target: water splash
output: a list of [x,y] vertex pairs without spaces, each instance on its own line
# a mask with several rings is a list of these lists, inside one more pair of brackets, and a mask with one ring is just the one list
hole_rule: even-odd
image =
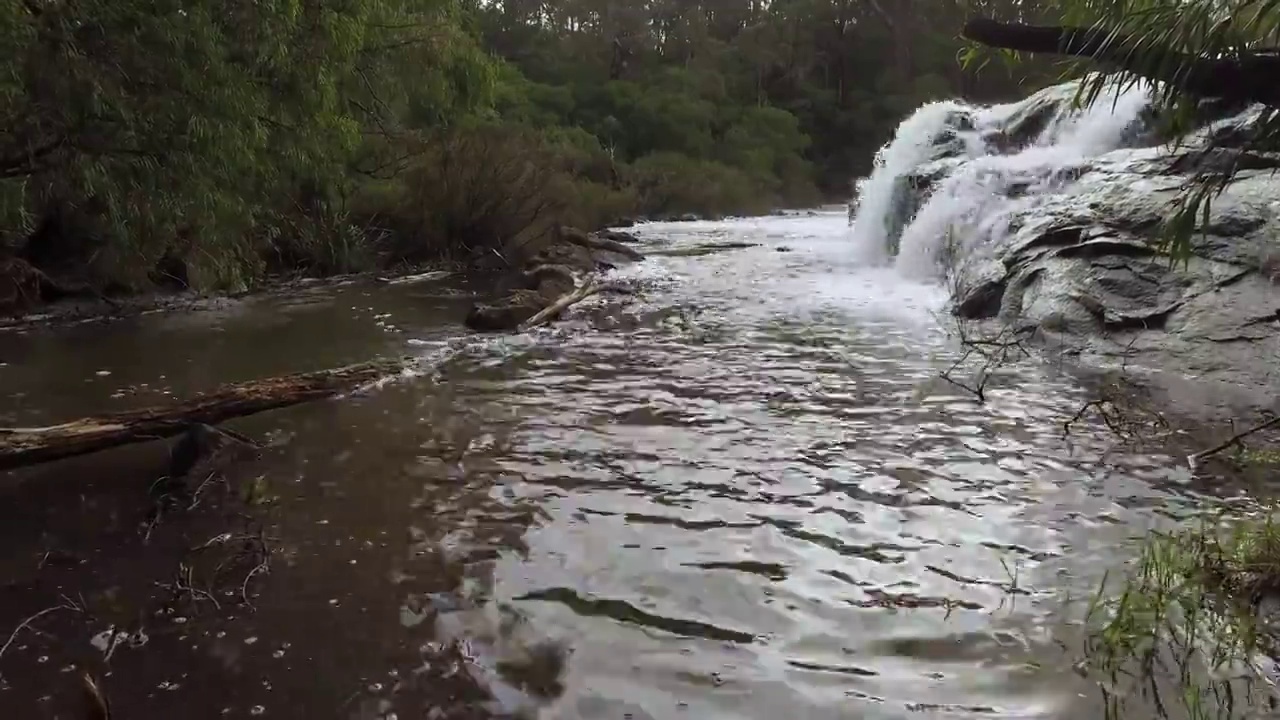
[[[937,141],[956,122],[956,118],[968,115],[973,109],[959,102],[944,101],[925,104],[899,126],[892,141],[877,153],[874,170],[870,177],[859,183],[858,204],[853,223],[854,247],[859,259],[869,264],[878,264],[887,260],[890,237],[895,234],[894,219],[898,215],[902,194],[902,180],[919,166],[933,159],[938,151]],[[967,142],[974,140],[966,136],[963,140]]]
[[854,240],[859,258],[881,259],[897,246],[896,268],[902,274],[922,279],[935,278],[944,253],[954,252],[963,257],[1007,233],[1011,216],[1037,201],[1038,197],[1071,181],[1096,157],[1126,145],[1150,101],[1147,90],[1138,87],[1106,93],[1085,109],[1074,108],[1072,101],[1078,86],[1073,82],[1047,88],[1021,102],[982,108],[953,103],[934,103],[923,107],[901,125],[895,138],[882,152],[883,160],[866,182],[866,197],[855,219]]

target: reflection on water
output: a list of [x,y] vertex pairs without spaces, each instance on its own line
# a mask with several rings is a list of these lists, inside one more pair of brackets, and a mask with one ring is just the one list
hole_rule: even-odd
[[[379,354],[415,352],[434,363],[432,372],[359,398],[295,408],[237,422],[238,431],[275,441],[247,473],[261,479],[272,501],[252,512],[272,546],[271,571],[243,586],[178,598],[161,593],[190,550],[225,529],[197,509],[144,538],[145,491],[164,449],[135,447],[0,479],[0,631],[68,596],[84,611],[52,613],[18,634],[0,659],[0,704],[19,717],[71,717],[80,669],[100,677],[119,717],[479,717],[541,713],[557,718],[894,718],[919,715],[1083,718],[1094,711],[1088,684],[1071,672],[1076,620],[1101,573],[1123,561],[1123,541],[1188,502],[1184,476],[1169,457],[1112,455],[1102,434],[1063,441],[1061,423],[1086,396],[1070,378],[1029,363],[980,406],[935,378],[950,363],[939,290],[854,264],[842,212],[780,218],[640,227],[653,248],[735,240],[760,245],[695,257],[670,253],[624,270],[646,288],[641,302],[584,310],[574,321],[527,335],[495,338],[462,335],[465,302],[410,287],[349,286],[281,303],[256,303],[215,314],[164,316],[6,336],[0,388],[3,421],[26,424],[145,402],[251,376],[351,362]],[[148,639],[102,651],[90,639],[112,629]]]

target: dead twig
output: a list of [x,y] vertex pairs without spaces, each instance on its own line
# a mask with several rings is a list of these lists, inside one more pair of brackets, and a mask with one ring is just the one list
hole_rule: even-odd
[[248,542],[245,554],[250,554],[253,559],[257,560],[257,564],[247,573],[241,584],[240,591],[241,598],[245,606],[252,610],[256,609],[250,600],[248,592],[250,582],[256,575],[270,573],[271,548],[267,543],[265,535],[260,534]]
[[1091,412],[1100,418],[1105,426],[1114,434],[1122,438],[1127,438],[1132,435],[1131,428],[1125,423],[1125,416],[1119,409],[1112,399],[1104,397],[1094,399],[1084,403],[1080,406],[1072,417],[1063,423],[1063,436],[1069,435],[1073,425],[1081,421]]
[[185,563],[180,563],[178,572],[173,583],[156,583],[157,587],[170,591],[176,598],[186,596],[197,602],[203,599],[211,602],[216,610],[221,610],[221,605],[212,593],[197,586],[194,581],[193,568]]
[[110,706],[98,683],[87,672],[81,674],[82,687],[86,708],[86,716],[91,720],[111,720]]
[[[1025,336],[1035,329],[1004,326],[995,336],[984,338],[971,337],[963,320],[956,318],[956,327],[963,354],[945,371],[939,375],[942,379],[952,385],[971,394],[979,404],[985,403],[987,384],[994,371],[1012,362],[1031,357],[1031,353],[1025,346]],[[976,356],[983,361],[971,382],[959,380],[954,373]]]
[[[196,554],[218,547],[225,548],[233,544],[238,544],[240,548],[232,550],[211,570],[209,585],[212,589],[218,589],[230,598],[237,591],[245,606],[254,609],[249,596],[249,585],[253,578],[270,572],[270,560],[273,552],[264,533],[260,530],[255,533],[236,534],[224,533],[214,536],[202,544],[191,548],[189,552]],[[243,578],[237,577],[233,579],[226,576],[238,568],[249,568]],[[212,593],[200,593],[205,597],[212,599]]]
[[1272,418],[1233,435],[1225,441],[1211,448],[1190,455],[1187,459],[1189,467],[1194,471],[1200,462],[1241,443],[1244,439],[1258,432],[1280,425],[1280,415]]
[[187,508],[188,511],[194,510],[200,503],[201,494],[206,486],[215,480],[225,482],[225,477],[215,470],[208,473],[205,478],[195,489],[192,493],[191,501]]
[[433,271],[397,277],[379,277],[375,278],[377,282],[392,286],[420,283],[441,280],[447,278],[454,273],[446,270],[433,270]]
[[255,575],[269,573],[269,559],[264,558],[258,565],[251,569],[244,579],[241,586],[241,597],[244,605],[252,610],[254,607],[248,596],[248,587],[250,582]]
[[83,608],[64,596],[61,604],[47,608],[36,613],[25,619],[12,631],[4,645],[0,647],[0,657],[2,657],[11,646],[20,632],[42,617],[60,610],[67,610],[77,612],[83,612]]
[[1099,391],[1098,396],[1082,404],[1071,417],[1062,424],[1064,438],[1070,435],[1074,426],[1091,414],[1099,418],[1108,430],[1123,441],[1128,441],[1140,438],[1144,422],[1161,430],[1168,430],[1170,426],[1168,420],[1158,411],[1140,401],[1136,397],[1126,396],[1123,385],[1118,381],[1113,381],[1104,385]]

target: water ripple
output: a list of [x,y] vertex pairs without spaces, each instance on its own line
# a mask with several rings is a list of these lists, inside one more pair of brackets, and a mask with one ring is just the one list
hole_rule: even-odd
[[[1086,594],[1104,568],[1087,560],[1126,535],[1115,519],[1132,517],[1166,501],[1142,476],[1165,477],[1159,458],[1128,458],[1134,471],[1123,479],[1094,472],[1105,440],[1083,436],[1065,444],[1060,423],[1084,392],[1070,380],[1034,366],[1019,368],[983,406],[937,380],[952,356],[934,316],[943,299],[937,290],[853,266],[839,254],[846,239],[831,215],[813,218],[740,222],[733,231],[765,246],[696,258],[660,257],[644,271],[671,280],[645,302],[687,310],[637,330],[575,334],[531,350],[491,391],[497,399],[522,408],[512,450],[501,462],[531,488],[542,488],[549,518],[528,532],[529,558],[498,564],[498,582],[517,601],[563,606],[575,617],[532,609],[550,633],[574,637],[576,678],[558,708],[564,717],[587,717],[580,703],[662,717],[671,693],[713,715],[772,718],[776,702],[748,709],[723,692],[736,683],[766,694],[785,682],[788,713],[815,717],[898,716],[892,708],[925,714],[1048,716],[1071,704],[1075,686],[1060,680],[1071,664],[1053,634],[1065,594]],[[714,231],[652,224],[640,232],[666,244],[707,241]],[[778,266],[767,227],[788,222],[786,263]],[[927,685],[903,686],[906,678],[929,678]],[[627,627],[670,633],[641,637]],[[468,368],[455,371],[459,382],[470,383]],[[709,696],[702,679],[718,677]]]
[[[361,712],[430,687],[424,678],[483,677],[504,713],[538,700],[554,718],[898,718],[916,715],[1092,718],[1065,646],[1099,576],[1123,561],[1124,541],[1143,527],[1184,512],[1194,491],[1160,455],[1124,455],[1086,424],[1066,443],[1061,424],[1087,396],[1071,377],[1031,363],[1004,372],[984,405],[939,379],[954,355],[937,317],[944,293],[856,263],[842,212],[727,222],[638,226],[647,243],[675,247],[727,237],[761,245],[699,257],[661,256],[623,270],[645,289],[633,304],[590,303],[554,327],[505,337],[459,335],[453,327],[414,322],[413,309],[425,300],[348,289],[337,299],[352,344],[332,343],[335,310],[319,302],[290,308],[291,322],[252,326],[252,316],[224,318],[226,350],[158,338],[108,349],[119,373],[140,347],[193,348],[186,385],[212,366],[235,365],[245,346],[271,346],[282,362],[299,354],[291,328],[328,328],[310,340],[322,361],[401,348],[367,318],[397,326],[423,360],[420,376],[356,398],[269,419],[293,440],[267,460],[288,548],[253,621],[294,642],[293,653],[313,659],[290,674],[264,666],[236,643],[237,673],[262,672],[293,693],[276,697],[286,715],[297,697],[312,703],[294,714],[335,707],[357,687]],[[33,516],[75,538],[80,516],[41,494],[4,517],[9,528],[26,527]],[[209,640],[224,657],[228,640],[186,626],[171,634],[178,654]],[[572,649],[561,664],[538,661],[533,648],[547,639]],[[138,716],[179,715],[148,697]],[[549,667],[551,681],[511,668]],[[139,567],[124,554],[115,569],[125,575]],[[192,672],[211,673],[202,654]],[[401,705],[407,717],[427,705]]]

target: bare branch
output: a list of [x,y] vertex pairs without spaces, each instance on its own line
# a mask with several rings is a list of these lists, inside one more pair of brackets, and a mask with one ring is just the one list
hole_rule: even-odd
[[1235,434],[1222,443],[1213,447],[1188,456],[1188,464],[1193,470],[1204,460],[1241,443],[1244,439],[1258,432],[1280,425],[1280,415],[1255,425],[1241,432]]
[[22,630],[28,628],[34,622],[44,616],[57,611],[66,610],[77,612],[82,612],[84,609],[64,597],[63,603],[47,608],[36,613],[25,619],[13,630],[8,639],[0,649],[0,658],[8,650]]

